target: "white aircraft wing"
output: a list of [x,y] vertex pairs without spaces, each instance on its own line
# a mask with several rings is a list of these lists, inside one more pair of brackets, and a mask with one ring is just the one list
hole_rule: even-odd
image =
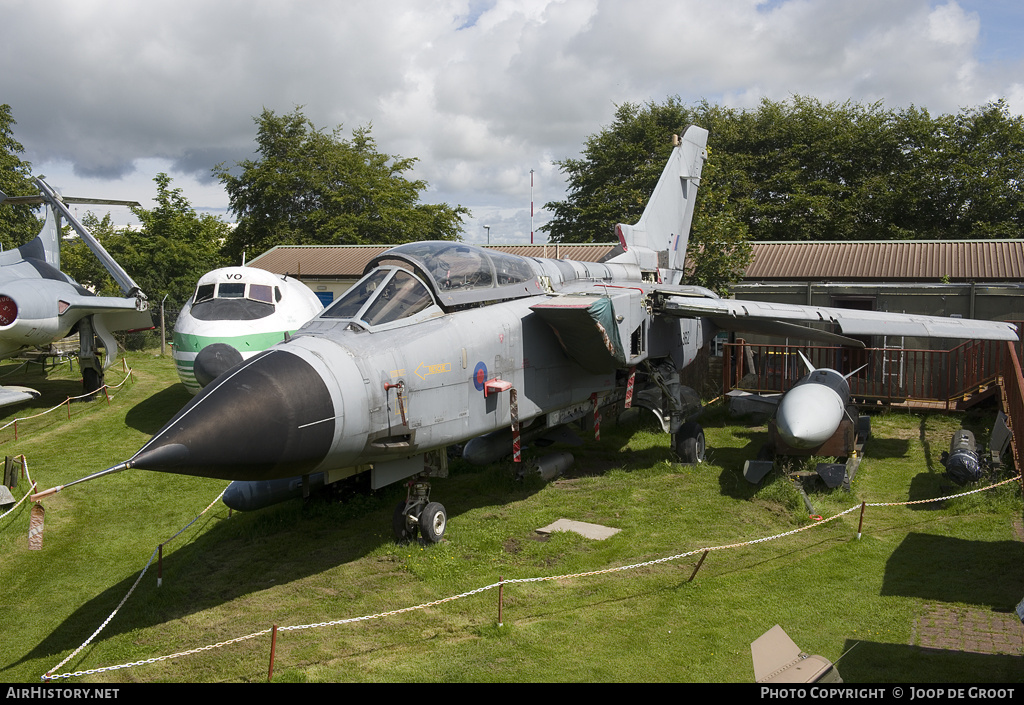
[[151,327],[150,315],[146,308],[139,309],[137,299],[125,297],[107,296],[100,296],[64,295],[58,303],[59,314],[64,315],[66,311],[70,311],[79,316],[101,313],[109,313],[132,312],[140,314],[140,319],[144,318],[149,322],[146,327]]
[[2,386],[0,389],[0,407],[6,406],[23,402],[38,398],[41,394],[37,391],[28,387],[16,386]]
[[[671,296],[665,300],[664,312],[682,317],[705,317],[711,319],[720,329],[772,333],[794,337],[805,331],[809,340],[833,335],[852,336],[876,335],[1017,341],[1018,337],[1016,326],[1005,322],[859,310],[828,307],[738,300]],[[829,324],[834,332],[807,329],[802,324]]]

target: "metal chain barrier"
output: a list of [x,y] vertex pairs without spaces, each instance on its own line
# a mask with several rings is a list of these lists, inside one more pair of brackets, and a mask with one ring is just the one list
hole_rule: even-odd
[[991,489],[1008,483],[1014,481],[1020,480],[1021,474],[1015,476],[995,484],[958,494],[936,498],[903,502],[889,503],[866,503],[866,506],[891,506],[910,505],[942,501],[949,499],[966,496]]
[[[276,631],[295,631],[321,627],[334,626],[388,617],[420,610],[458,600],[510,584],[572,579],[607,574],[670,562],[700,553],[749,546],[779,539],[824,525],[863,507],[901,506],[942,501],[986,491],[1020,479],[1020,474],[995,484],[958,494],[938,498],[900,502],[860,503],[828,518],[788,531],[770,536],[737,543],[701,548],[670,556],[634,564],[579,573],[527,578],[503,579],[498,582],[466,592],[418,605],[375,614],[317,623],[279,627]],[[125,602],[153,560],[152,555],[150,560],[129,592],[114,611],[87,641],[48,673],[42,676],[41,680],[52,680],[99,673],[158,662],[210,650],[245,641],[271,633],[273,629],[267,629],[226,641],[172,654],[140,661],[56,675],[51,673],[65,664],[98,634]],[[179,535],[215,504],[219,498],[174,536]]]
[[[220,495],[192,520],[154,550],[149,559],[132,586],[113,611],[84,643],[76,649],[40,679],[49,680],[100,672],[106,670],[112,670],[138,664],[128,664],[82,672],[68,673],[57,676],[51,676],[50,673],[62,667],[91,642],[108,624],[127,601],[139,584],[163,546],[182,534],[216,504],[224,494],[223,490]],[[208,646],[180,654],[155,658],[140,663],[149,663],[210,649],[216,646]],[[244,637],[240,637],[225,643],[232,643],[260,635],[258,633]]]

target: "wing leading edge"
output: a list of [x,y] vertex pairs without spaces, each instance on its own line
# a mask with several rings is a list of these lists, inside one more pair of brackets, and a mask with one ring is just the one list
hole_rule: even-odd
[[[818,334],[849,336],[875,335],[1017,341],[1018,337],[1016,325],[1004,322],[846,309],[839,308],[726,299],[712,299],[676,296],[670,296],[664,302],[663,313],[680,317],[706,317],[722,330],[756,332],[768,334],[774,333],[794,337],[804,332],[809,340]],[[813,323],[834,325],[834,333],[806,328],[804,324]]]

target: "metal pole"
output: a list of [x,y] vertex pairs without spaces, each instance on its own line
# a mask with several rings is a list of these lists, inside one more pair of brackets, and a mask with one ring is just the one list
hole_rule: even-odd
[[531,245],[534,244],[534,171],[532,168],[530,172],[531,176],[531,241],[530,239]]
[[165,302],[168,295],[166,293],[161,302],[160,317],[161,325],[160,323],[161,331],[161,342],[160,353],[162,357],[165,353],[165,345],[166,341],[165,326]]

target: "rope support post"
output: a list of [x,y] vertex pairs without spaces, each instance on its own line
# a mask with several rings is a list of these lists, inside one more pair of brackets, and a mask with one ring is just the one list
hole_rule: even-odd
[[278,625],[274,623],[272,630],[270,657],[267,682],[271,682],[273,673],[276,649],[276,642],[278,629]]
[[699,570],[708,554],[710,549],[706,549],[699,560],[687,582],[692,582],[692,581]]
[[502,610],[503,604],[503,584],[504,582],[503,577],[499,576],[498,591],[498,626],[501,627],[503,626]]
[[866,502],[862,502],[860,515],[858,529],[856,538],[859,540],[861,539],[862,533],[863,522],[866,504]]

